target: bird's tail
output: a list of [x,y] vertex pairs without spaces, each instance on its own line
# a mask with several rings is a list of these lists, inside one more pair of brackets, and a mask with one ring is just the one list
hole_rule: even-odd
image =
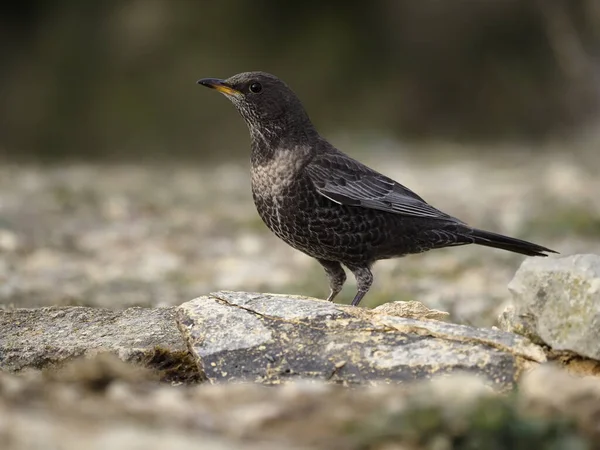
[[471,236],[474,240],[474,243],[479,245],[501,249],[530,256],[548,256],[547,253],[558,253],[558,252],[542,246],[522,240],[474,228]]

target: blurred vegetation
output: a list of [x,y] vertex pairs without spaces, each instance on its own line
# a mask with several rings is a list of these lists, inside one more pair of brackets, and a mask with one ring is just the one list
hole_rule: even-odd
[[479,399],[461,410],[453,404],[455,411],[450,411],[446,406],[416,404],[397,413],[387,414],[376,414],[364,424],[359,424],[351,430],[352,442],[351,448],[358,450],[374,450],[390,448],[404,448],[417,450],[436,450],[440,449],[473,450],[477,449],[496,450],[510,449],[519,450],[591,450],[599,447],[594,444],[593,438],[582,433],[573,422],[556,414],[552,417],[538,417],[524,413],[516,395],[505,397],[491,397]]
[[225,77],[245,70],[265,70],[276,74],[293,86],[322,130],[332,132],[348,129],[415,139],[541,139],[575,131],[596,115],[598,104],[598,55],[600,47],[600,3],[596,0],[458,0],[450,2],[435,0],[379,0],[371,2],[329,1],[222,0],[217,2],[182,0],[156,0],[56,1],[27,0],[3,3],[0,19],[0,155],[48,159],[121,157],[129,159],[156,156],[198,156],[244,154],[248,135],[227,101],[194,85],[197,77]]

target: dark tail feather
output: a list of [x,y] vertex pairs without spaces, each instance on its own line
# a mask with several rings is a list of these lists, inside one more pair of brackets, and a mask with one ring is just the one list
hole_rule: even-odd
[[501,249],[530,256],[548,256],[547,253],[559,253],[546,247],[545,247],[522,240],[505,236],[491,232],[477,229],[474,229],[471,236],[474,238],[474,243],[479,245]]

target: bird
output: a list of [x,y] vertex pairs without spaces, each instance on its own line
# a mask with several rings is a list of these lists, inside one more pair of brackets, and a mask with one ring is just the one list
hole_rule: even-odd
[[545,256],[556,251],[530,242],[475,228],[427,203],[424,199],[408,188],[340,151],[319,134],[299,98],[285,82],[266,72],[255,71],[236,74],[226,79],[202,78],[196,83],[222,93],[231,101],[248,126],[251,143],[250,167],[252,195],[258,214],[271,231],[290,246],[314,258],[321,264],[329,281],[329,301],[333,301],[346,281],[344,266],[355,276],[356,292],[351,304],[357,307],[373,284],[372,266],[377,260],[389,259],[446,247],[476,244],[531,256]]

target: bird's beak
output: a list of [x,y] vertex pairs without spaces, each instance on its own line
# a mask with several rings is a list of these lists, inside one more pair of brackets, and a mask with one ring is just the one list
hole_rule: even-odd
[[211,78],[204,78],[206,79],[201,79],[197,81],[198,84],[214,89],[224,94],[229,95],[237,95],[241,94],[241,92],[231,87],[223,80]]

